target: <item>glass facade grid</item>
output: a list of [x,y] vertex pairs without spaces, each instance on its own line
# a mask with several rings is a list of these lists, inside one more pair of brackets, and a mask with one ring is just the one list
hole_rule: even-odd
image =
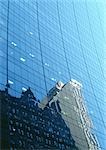
[[[0,88],[3,89],[5,88],[7,81],[7,67],[8,69],[8,82],[10,85],[9,92],[14,96],[20,96],[21,92],[29,87],[30,87],[35,95],[41,100],[54,85],[57,81],[61,80],[65,83],[69,81],[72,77],[82,83],[85,100],[87,104],[89,113],[93,121],[95,127],[94,131],[97,135],[100,141],[100,145],[101,149],[105,150],[106,146],[106,111],[105,113],[106,103],[105,98],[103,94],[105,95],[104,86],[104,81],[106,81],[104,77],[103,70],[103,61],[104,47],[103,47],[105,40],[103,33],[103,10],[100,9],[104,7],[102,2],[84,0],[86,1],[65,1],[55,0],[50,2],[50,0],[43,0],[45,1],[37,0],[36,1],[30,0],[0,0],[0,67]],[[6,65],[8,60],[8,66]]]

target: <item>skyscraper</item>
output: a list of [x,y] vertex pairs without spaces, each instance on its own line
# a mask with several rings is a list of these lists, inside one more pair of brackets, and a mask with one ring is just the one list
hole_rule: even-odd
[[41,100],[55,84],[56,82],[60,80],[64,83],[66,83],[72,79],[72,78],[80,82],[83,86],[83,91],[84,99],[88,109],[89,114],[92,119],[94,126],[92,129],[96,135],[99,141],[101,149],[106,150],[106,110],[105,112],[106,104],[105,98],[106,92],[104,89],[104,82],[106,81],[103,68],[104,49],[103,44],[105,43],[104,26],[104,6],[105,2],[100,1],[96,0],[80,0],[82,1],[76,0],[35,0],[0,0],[0,89],[2,90],[8,87],[8,93],[16,97],[20,97],[22,91],[26,91],[30,87],[33,93]]

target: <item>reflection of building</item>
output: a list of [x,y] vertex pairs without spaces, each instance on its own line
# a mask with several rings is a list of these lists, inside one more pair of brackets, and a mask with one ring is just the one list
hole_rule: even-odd
[[106,149],[106,106],[104,88],[104,82],[106,81],[103,74],[103,57],[104,52],[103,43],[106,43],[103,33],[103,26],[102,22],[104,13],[103,13],[105,5],[103,0],[0,0],[0,90],[4,90],[7,83],[8,87],[9,94],[15,97],[20,97],[22,90],[26,90],[29,86],[35,95],[41,100],[54,85],[57,81],[61,80],[65,83],[72,78],[74,78],[79,81],[83,84],[84,92],[84,96],[86,100],[90,116],[91,115],[94,126],[93,131],[98,137],[101,148]]
[[2,109],[2,113],[1,118],[2,124],[1,128],[2,132],[1,137],[1,149],[6,150],[4,149],[16,150],[14,149],[22,150],[26,150],[24,149],[31,150],[77,150],[79,149],[75,146],[75,142],[71,134],[70,130],[67,126],[67,125],[64,121],[59,113],[53,109],[46,107],[42,110],[38,105],[39,103],[37,99],[35,98],[29,87],[29,89],[25,92],[22,92],[21,98],[17,98],[7,94],[7,91],[0,91],[0,98]]
[[[64,84],[60,82],[56,84],[56,86],[49,91],[48,96],[40,103],[42,104],[41,107],[45,108],[45,104],[46,105],[58,112],[58,113],[62,115],[62,117],[65,121],[65,122],[70,129],[71,133],[75,140],[78,148],[81,150],[95,150],[99,149],[99,145],[98,145],[96,137],[91,131],[93,126],[91,121],[88,115],[86,107],[84,103],[83,97],[81,91],[81,84],[75,80],[72,79],[70,82],[64,85]],[[61,86],[58,86],[59,85]]]

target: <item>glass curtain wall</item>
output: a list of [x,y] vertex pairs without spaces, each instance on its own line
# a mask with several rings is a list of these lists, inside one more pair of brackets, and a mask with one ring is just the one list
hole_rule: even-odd
[[61,80],[64,83],[68,82],[70,79],[74,79],[80,82],[83,86],[83,93],[86,104],[88,108],[89,114],[93,120],[94,126],[93,131],[97,136],[99,140],[101,149],[106,150],[106,102],[105,98],[106,94],[106,90],[104,90],[104,83],[106,83],[106,78],[104,74],[104,45],[105,41],[104,28],[104,9],[105,2],[97,0],[80,0],[82,1],[74,0],[16,0],[0,0],[0,89],[4,89],[9,84],[9,93],[15,96],[19,97],[22,91],[25,91],[29,86],[33,92],[40,101],[54,85],[56,82]]

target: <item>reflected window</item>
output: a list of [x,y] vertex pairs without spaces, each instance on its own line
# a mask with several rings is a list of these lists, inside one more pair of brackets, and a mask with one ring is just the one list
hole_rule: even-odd
[[63,97],[68,100],[69,100],[69,97],[65,97],[67,96]]
[[44,63],[46,64],[44,65],[49,67],[49,64],[48,63]]
[[23,92],[24,91],[26,91],[28,90],[24,87],[22,87]]
[[52,81],[56,81],[56,79],[55,78],[51,78]]
[[28,54],[33,58],[36,56],[31,53]]
[[21,132],[23,136],[24,134],[23,130],[22,129]]
[[16,43],[12,41],[11,44],[16,47],[18,45]]
[[10,132],[12,129],[10,124],[9,127]]
[[28,33],[31,35],[33,35],[33,33],[31,32]]
[[33,138],[33,136],[34,135],[30,134],[30,137]]
[[9,84],[14,84],[13,81],[9,80],[8,81]]
[[15,109],[13,107],[12,112],[15,113]]
[[23,62],[27,61],[25,59],[21,57],[20,60]]
[[10,120],[10,123],[13,124],[13,122],[14,121]]
[[13,131],[16,131],[15,127],[14,129],[13,127]]
[[22,127],[22,123],[20,123],[20,127]]
[[22,142],[23,141],[19,140],[19,145],[22,146]]
[[28,127],[29,132],[30,131],[30,127]]
[[16,122],[17,127],[19,124],[19,122]]

